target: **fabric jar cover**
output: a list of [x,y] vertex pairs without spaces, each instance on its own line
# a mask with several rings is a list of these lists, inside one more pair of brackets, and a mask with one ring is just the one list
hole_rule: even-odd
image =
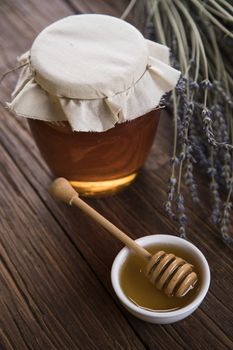
[[134,119],[158,107],[161,97],[175,87],[181,73],[169,65],[169,51],[167,47],[145,39],[135,27],[120,19],[111,16],[92,14],[85,14],[66,17],[48,26],[37,36],[30,50],[19,58],[20,65],[23,65],[18,82],[12,96],[12,101],[6,105],[18,115],[51,122],[68,121],[74,131],[95,131],[100,132],[112,128],[115,124]]

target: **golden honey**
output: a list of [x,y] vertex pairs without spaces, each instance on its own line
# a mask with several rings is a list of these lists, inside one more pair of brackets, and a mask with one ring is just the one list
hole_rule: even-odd
[[141,258],[133,253],[130,254],[125,261],[122,267],[120,275],[120,281],[122,289],[126,296],[136,305],[144,309],[155,311],[164,312],[177,310],[186,306],[194,300],[198,293],[202,278],[201,272],[198,268],[198,261],[195,260],[194,257],[182,249],[169,244],[156,244],[145,247],[152,255],[161,250],[167,253],[172,253],[178,257],[182,258],[194,266],[194,270],[198,276],[198,281],[195,285],[192,290],[187,293],[184,297],[178,298],[173,296],[169,297],[163,291],[157,290],[155,286],[148,280],[144,273],[144,269],[147,263]]
[[135,178],[139,169],[143,166],[152,144],[158,124],[160,110],[155,110],[145,115],[130,121],[115,125],[115,127],[104,132],[73,132],[68,122],[54,123],[31,119],[28,120],[33,136],[42,155],[55,176],[67,178],[81,195],[94,196],[110,194],[115,193],[132,182]]

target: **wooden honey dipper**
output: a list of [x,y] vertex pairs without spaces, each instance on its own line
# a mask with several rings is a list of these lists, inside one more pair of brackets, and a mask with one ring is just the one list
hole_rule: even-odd
[[79,195],[65,178],[57,178],[52,184],[50,188],[50,193],[54,198],[62,201],[70,205],[74,205],[78,207],[106,229],[110,233],[123,242],[126,246],[130,248],[138,255],[148,262],[145,269],[145,274],[150,281],[155,285],[157,289],[162,290],[166,295],[171,296],[182,297],[187,294],[190,289],[192,289],[197,281],[197,275],[193,270],[193,266],[185,261],[185,260],[175,256],[174,254],[168,254],[163,251],[158,251],[156,254],[152,255],[123,232],[86,203],[81,198],[80,200]]

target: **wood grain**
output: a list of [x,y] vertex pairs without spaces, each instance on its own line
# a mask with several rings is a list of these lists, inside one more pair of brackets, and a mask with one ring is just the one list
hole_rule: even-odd
[[[119,1],[100,0],[96,1],[92,0],[84,0],[80,1],[76,0],[65,0],[66,4],[69,5],[72,10],[76,13],[94,13],[110,15],[118,17],[121,17],[131,0],[117,0]],[[136,2],[129,14],[125,19],[125,20],[129,22],[138,28],[141,32],[145,31],[146,20],[145,22],[146,7],[144,1],[136,1]]]
[[[10,340],[15,349],[34,346],[43,349],[74,349],[78,348],[82,349],[83,342],[88,349],[99,349],[106,344],[113,349],[117,348],[121,349],[130,348],[142,349],[143,347],[117,308],[115,304],[80,254],[63,232],[61,228],[42,202],[35,191],[27,181],[1,145],[0,150],[1,155],[0,164],[2,171],[0,178],[1,206],[0,212],[1,236],[1,291],[3,307],[7,310],[6,314],[8,318],[4,317],[2,331],[5,338]],[[14,333],[18,334],[18,338],[14,337]]]
[[[0,122],[0,195],[1,205],[0,210],[1,244],[0,289],[1,293],[0,304],[1,335],[0,349],[112,349],[168,349],[233,349],[232,325],[233,321],[233,280],[232,249],[225,246],[220,240],[218,231],[210,222],[210,200],[207,195],[208,184],[204,175],[199,174],[200,192],[204,200],[199,207],[194,207],[191,201],[187,201],[187,213],[190,218],[189,225],[190,239],[204,252],[211,266],[212,280],[210,291],[204,303],[190,318],[173,325],[157,326],[144,323],[129,315],[119,304],[112,290],[110,279],[110,270],[113,259],[122,245],[75,208],[69,208],[53,201],[47,193],[47,189],[53,177],[40,155],[28,130],[26,120],[11,115],[5,108],[1,107]],[[98,200],[87,200],[90,204],[134,238],[153,233],[176,233],[176,225],[165,216],[162,204],[165,198],[166,184],[169,174],[169,153],[171,148],[172,128],[170,116],[164,114],[159,126],[158,133],[149,158],[136,183],[125,191],[114,197]],[[34,37],[43,27],[57,19],[73,13],[75,6],[91,6],[92,2],[79,1],[75,2],[57,0],[47,1],[24,0],[19,2],[14,0],[0,2],[0,42],[2,54],[0,62],[0,71],[4,71],[15,64],[15,57],[29,48]],[[15,83],[17,73],[13,73],[6,78],[0,92],[1,100],[6,100]],[[82,12],[81,8],[75,7],[75,11]]]

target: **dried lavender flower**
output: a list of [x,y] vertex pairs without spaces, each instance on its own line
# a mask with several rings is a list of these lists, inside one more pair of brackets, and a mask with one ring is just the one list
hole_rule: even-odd
[[[171,167],[172,166],[177,166],[179,164],[179,160],[178,157],[172,157],[170,160]],[[171,180],[174,178],[171,178],[170,181],[171,182],[175,180]]]
[[212,146],[216,147],[217,145],[217,143],[214,136],[212,125],[212,113],[209,109],[205,107],[202,111],[202,116],[203,120],[204,128],[208,141]]
[[187,80],[186,78],[181,76],[175,88],[176,92],[178,95],[182,95],[186,92],[187,84]]
[[[170,101],[166,101],[167,106],[175,105],[175,139],[171,163],[172,177],[176,177],[174,169],[178,171],[177,182],[172,191],[170,182],[167,197],[167,211],[177,216],[179,223],[179,229],[181,236],[185,237],[186,216],[184,212],[184,197],[180,194],[181,182],[183,178],[193,200],[197,201],[197,187],[193,171],[195,161],[197,166],[205,170],[210,178],[210,190],[213,200],[212,220],[221,224],[221,232],[225,241],[229,243],[231,239],[227,233],[228,227],[230,201],[231,193],[223,207],[220,195],[221,186],[229,189],[229,194],[232,188],[233,160],[233,130],[231,110],[233,106],[233,86],[231,61],[229,57],[233,43],[233,34],[227,27],[225,22],[214,12],[209,13],[200,0],[192,1],[192,12],[188,1],[180,0],[148,1],[149,13],[155,27],[155,40],[167,45],[171,48],[171,61],[174,66],[182,71],[182,76],[179,81]],[[182,22],[174,21],[174,12]],[[224,12],[231,11],[232,7],[228,9],[224,8]],[[218,8],[223,9],[223,5],[219,3]],[[184,31],[183,27],[191,29]],[[225,41],[223,46],[220,41]],[[225,33],[224,39],[221,33]]]
[[213,179],[210,184],[210,189],[212,193],[214,203],[212,213],[211,218],[214,224],[216,224],[220,221],[221,211],[221,199],[219,193],[219,187],[217,182]]
[[197,81],[192,81],[190,78],[189,85],[190,90],[195,91],[199,89],[199,83],[198,85]]
[[231,156],[229,151],[228,149],[225,153],[224,151],[224,165],[222,167],[222,175],[224,178],[226,184],[226,188],[228,188],[229,190],[231,183],[231,163],[232,161]]
[[214,81],[214,86],[217,90],[218,92],[227,104],[232,108],[233,108],[233,101],[232,97],[227,94],[222,85],[219,81]]
[[203,80],[200,84],[200,87],[207,90],[211,90],[213,86],[213,84],[207,79]]
[[222,237],[223,240],[226,244],[231,245],[233,244],[233,237],[230,236],[228,232],[228,228],[230,223],[230,213],[232,209],[233,206],[231,202],[226,202],[224,205],[224,207],[222,219],[220,224],[220,228]]
[[167,199],[165,203],[164,202],[164,207],[167,214],[171,219],[174,219],[175,217],[175,215],[173,211],[173,204],[175,191],[176,187],[176,182],[177,184],[176,178],[173,176],[171,176],[169,180],[168,187],[167,195]]
[[177,207],[177,211],[179,226],[179,234],[181,238],[186,238],[186,228],[187,218],[185,212],[184,202],[184,198],[182,194],[180,192],[177,196],[177,201],[176,199]]
[[192,151],[192,146],[189,145],[187,148],[186,153],[186,160],[187,158],[186,164],[184,177],[186,185],[189,190],[191,197],[194,203],[198,203],[199,202],[199,198],[197,190],[197,185],[194,178],[193,169],[193,163],[195,163],[196,162],[194,158],[191,153]]

